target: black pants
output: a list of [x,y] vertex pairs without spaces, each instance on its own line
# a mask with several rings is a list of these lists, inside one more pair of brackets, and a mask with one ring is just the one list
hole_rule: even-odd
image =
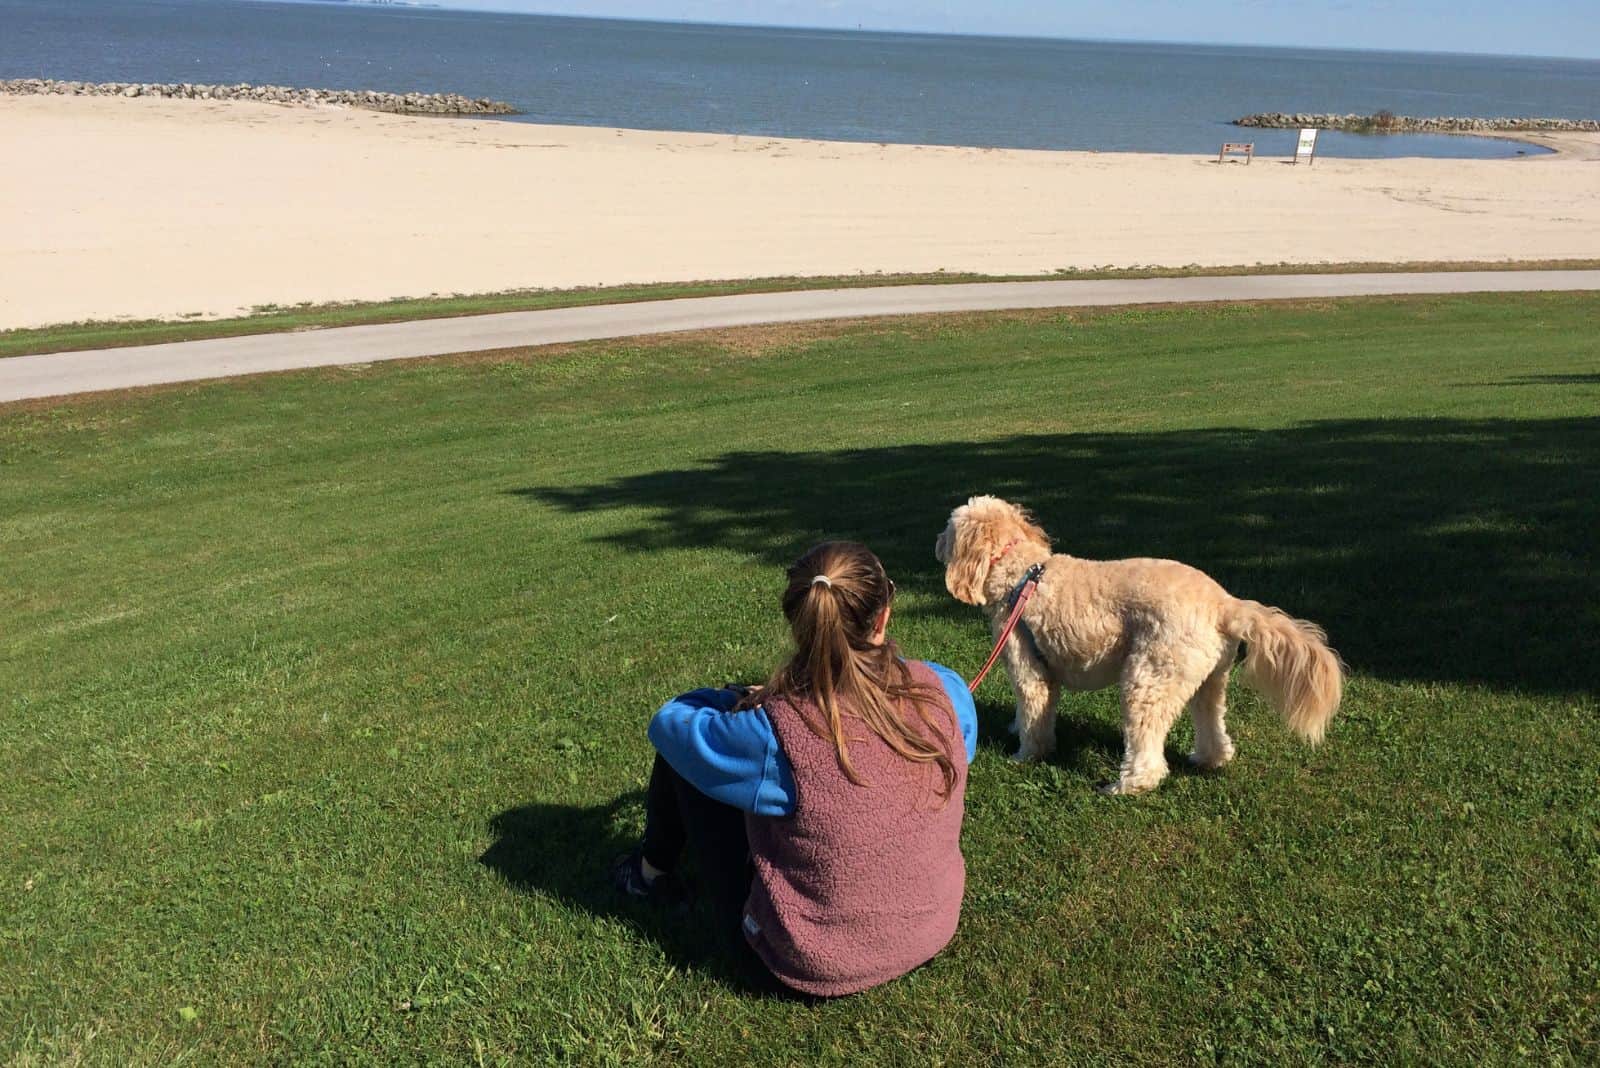
[[696,880],[713,906],[719,931],[738,933],[753,876],[743,812],[708,797],[683,778],[658,754],[653,766],[646,799],[646,825],[641,851],[650,864],[663,871],[676,872],[686,852],[692,856],[700,878]]
[[742,931],[744,909],[754,877],[743,811],[707,797],[681,776],[658,754],[653,766],[646,798],[646,825],[641,852],[651,865],[663,871],[677,872],[685,855],[692,857],[698,874],[696,883],[711,906],[715,932],[738,969],[760,989],[775,993],[794,993],[783,986],[748,945]]

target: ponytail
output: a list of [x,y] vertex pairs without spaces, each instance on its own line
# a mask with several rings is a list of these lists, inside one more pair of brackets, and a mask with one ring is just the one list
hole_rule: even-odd
[[[935,764],[942,777],[941,797],[948,798],[955,784],[957,771],[947,752],[948,734],[929,712],[941,705],[932,689],[916,682],[891,640],[874,644],[878,621],[891,603],[894,588],[877,557],[857,542],[825,542],[813,548],[790,568],[782,606],[797,645],[794,655],[772,678],[762,695],[763,702],[786,696],[809,698],[820,717],[820,723],[807,718],[808,727],[834,745],[841,771],[854,784],[865,785],[852,763],[845,728],[845,708],[901,757],[915,764]],[[903,705],[913,708],[925,731],[913,730],[901,713]]]

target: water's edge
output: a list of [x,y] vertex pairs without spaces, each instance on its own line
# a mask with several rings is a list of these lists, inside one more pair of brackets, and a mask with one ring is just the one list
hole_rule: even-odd
[[[333,91],[445,94],[504,103],[521,112],[512,122],[845,141],[1052,150],[1214,155],[1222,142],[1239,139],[1231,118],[1276,107],[1288,112],[1593,116],[1600,110],[1600,62],[1433,54],[790,30],[351,4],[288,4],[261,0],[0,0],[0,77],[148,84],[318,86]],[[1319,157],[1513,158],[1519,150],[1500,138],[1403,133],[1377,138],[1331,129],[1318,142]],[[1294,131],[1262,129],[1252,139],[1263,156],[1292,155]]]

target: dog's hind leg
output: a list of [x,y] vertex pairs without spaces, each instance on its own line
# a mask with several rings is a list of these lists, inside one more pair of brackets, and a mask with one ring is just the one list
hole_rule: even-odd
[[1173,669],[1171,665],[1158,666],[1145,659],[1129,660],[1124,668],[1121,689],[1123,716],[1124,753],[1118,780],[1102,788],[1105,794],[1138,794],[1156,788],[1169,772],[1163,749],[1166,736],[1197,688],[1189,675]]
[[1235,747],[1225,727],[1226,695],[1231,671],[1238,643],[1229,643],[1220,661],[1203,683],[1189,703],[1189,710],[1193,723],[1195,739],[1194,749],[1189,756],[1190,763],[1202,769],[1209,770],[1220,768],[1234,758]]

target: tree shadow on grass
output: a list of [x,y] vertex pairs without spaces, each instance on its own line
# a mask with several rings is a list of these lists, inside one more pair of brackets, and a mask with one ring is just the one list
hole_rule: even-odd
[[1554,373],[1550,374],[1528,374],[1516,376],[1498,383],[1500,385],[1542,385],[1557,384],[1580,385],[1600,385],[1600,373]]
[[711,932],[711,924],[692,906],[682,911],[630,901],[610,884],[609,869],[612,860],[637,845],[638,835],[620,815],[643,804],[643,791],[634,791],[603,804],[588,806],[530,803],[502,811],[488,822],[494,840],[478,860],[516,890],[543,894],[590,913],[622,922],[658,945],[678,968],[692,968],[725,986],[743,993],[770,993],[770,987],[742,970],[732,954]]
[[1149,433],[1032,435],[994,440],[832,451],[732,452],[706,463],[578,487],[527,486],[510,492],[576,512],[616,509],[642,511],[644,519],[604,539],[635,551],[721,546],[782,566],[822,537],[854,537],[874,547],[899,583],[951,618],[975,620],[975,612],[948,599],[931,549],[951,507],[972,493],[993,492],[1030,506],[1063,551],[1088,558],[1173,557],[1205,569],[1237,595],[1261,600],[1326,625],[1335,646],[1358,671],[1393,680],[1483,683],[1548,693],[1600,689],[1600,568],[1596,567],[1600,498],[1595,491],[1600,419],[1322,421],[1277,430],[1213,429]]

